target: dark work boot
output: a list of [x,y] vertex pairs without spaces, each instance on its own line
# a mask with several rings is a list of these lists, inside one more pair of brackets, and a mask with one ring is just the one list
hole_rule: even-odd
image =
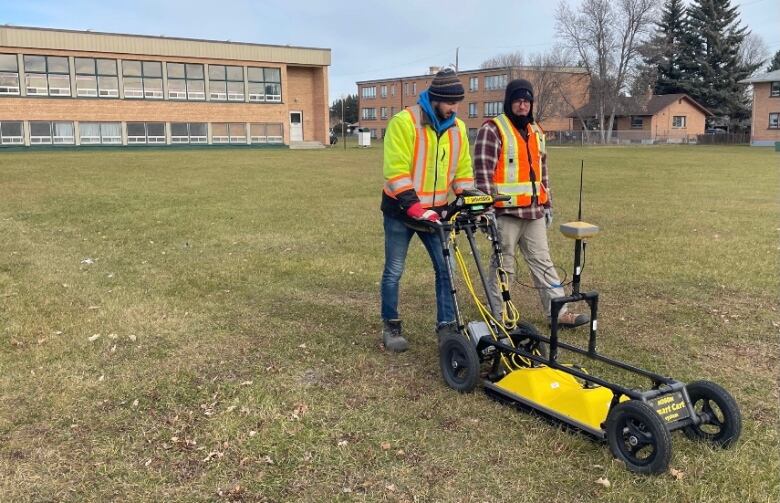
[[436,332],[438,339],[440,345],[442,340],[445,336],[452,335],[459,335],[462,333],[458,330],[458,326],[456,321],[449,322],[444,322],[439,324],[436,330]]
[[408,342],[402,335],[401,320],[383,320],[383,329],[382,333],[383,337],[383,342],[386,349],[393,352],[402,352],[408,350]]

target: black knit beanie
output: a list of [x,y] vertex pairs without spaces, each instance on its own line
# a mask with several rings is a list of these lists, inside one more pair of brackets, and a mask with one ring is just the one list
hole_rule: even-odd
[[[525,79],[517,79],[510,82],[507,86],[505,93],[504,108],[504,112],[519,131],[525,131],[527,124],[534,122],[533,113],[533,102],[534,100],[532,83]],[[514,114],[511,109],[512,102],[519,99],[524,99],[531,102],[531,107],[527,116],[519,116]]]
[[458,102],[463,100],[465,95],[464,87],[458,78],[456,72],[450,68],[446,68],[436,73],[428,90],[431,101],[450,102]]

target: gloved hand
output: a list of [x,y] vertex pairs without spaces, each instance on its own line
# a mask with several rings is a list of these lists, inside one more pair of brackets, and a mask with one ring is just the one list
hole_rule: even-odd
[[552,225],[553,219],[553,211],[551,207],[548,207],[544,208],[544,213],[545,225],[548,230]]
[[416,202],[406,210],[406,214],[410,217],[416,220],[426,220],[432,222],[436,222],[440,221],[440,216],[434,211],[429,209],[425,209],[420,202]]

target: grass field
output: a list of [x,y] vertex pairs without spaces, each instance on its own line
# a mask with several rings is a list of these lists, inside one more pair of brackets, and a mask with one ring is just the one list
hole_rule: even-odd
[[[432,270],[422,246],[415,240],[402,286],[401,310],[412,348],[401,356],[383,352],[379,346],[378,285],[383,261],[380,211],[381,147],[340,149],[322,151],[254,150],[149,150],[0,152],[0,501],[322,501],[777,502],[780,498],[778,359],[780,353],[778,155],[765,148],[719,147],[555,148],[550,153],[556,224],[575,218],[580,158],[585,160],[585,217],[604,230],[589,242],[583,288],[600,290],[600,350],[686,381],[705,378],[721,383],[735,395],[744,416],[743,437],[735,448],[723,452],[674,434],[673,473],[655,477],[634,476],[612,457],[607,447],[491,401],[480,392],[460,396],[442,384],[436,354]],[[542,324],[536,293],[516,285],[515,301],[529,321]],[[557,265],[571,269],[571,243],[554,232],[550,242]],[[566,333],[568,340],[583,344],[584,332]]]

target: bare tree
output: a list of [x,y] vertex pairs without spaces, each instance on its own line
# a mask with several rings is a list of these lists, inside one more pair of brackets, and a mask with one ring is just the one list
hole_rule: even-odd
[[611,135],[620,96],[627,90],[628,79],[634,66],[638,61],[638,49],[646,39],[657,15],[659,0],[583,0],[577,13],[565,0],[559,3],[556,15],[557,28],[564,44],[573,50],[591,77],[591,99],[596,111],[602,143]]
[[583,85],[583,82],[574,82],[584,76],[572,71],[573,64],[567,51],[556,48],[546,52],[533,54],[528,59],[527,65],[523,67],[525,76],[533,84],[535,97],[534,106],[534,114],[536,119],[542,122],[549,117],[565,117],[575,109],[576,104],[581,104],[585,101],[583,95],[578,96],[572,95],[578,93],[587,94],[587,85]]
[[480,66],[481,69],[494,68],[508,68],[520,66],[524,65],[525,58],[522,51],[517,51],[517,52],[501,54],[490,58],[484,61]]
[[757,68],[753,73],[762,73],[764,63],[769,59],[770,53],[766,44],[760,35],[753,33],[748,33],[739,48],[739,59],[742,65],[749,68]]

